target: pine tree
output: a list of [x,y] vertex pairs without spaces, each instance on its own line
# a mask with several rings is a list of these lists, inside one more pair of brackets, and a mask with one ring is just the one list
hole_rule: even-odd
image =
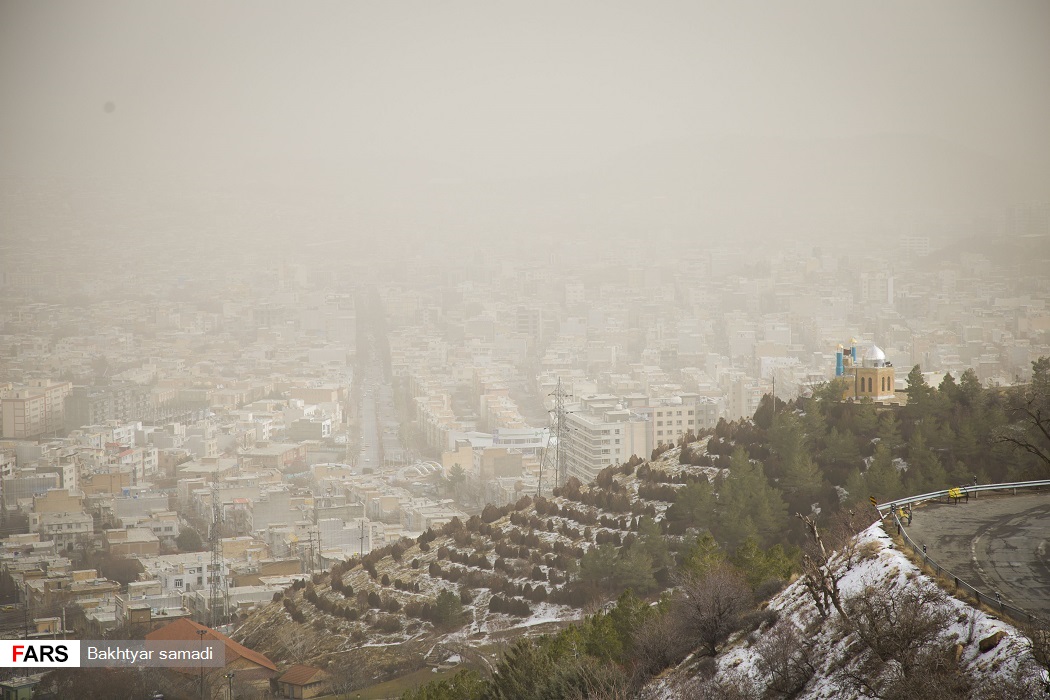
[[961,375],[959,387],[959,395],[962,403],[971,409],[971,411],[977,408],[979,404],[982,392],[981,384],[975,370],[969,368]]
[[762,542],[766,543],[778,540],[787,522],[787,507],[780,495],[767,481],[760,463],[752,462],[743,448],[737,448],[730,460],[729,475],[723,479],[719,493],[719,516],[714,527],[720,539],[734,548],[749,535],[757,535]]
[[703,575],[717,565],[726,561],[726,554],[721,548],[710,533],[703,533],[683,555],[681,567],[682,571],[697,575]]
[[922,429],[916,429],[909,443],[908,450],[908,459],[909,467],[908,476],[909,488],[919,493],[924,493],[943,489],[948,487],[946,471],[935,453],[927,445]]
[[853,412],[851,424],[853,433],[863,439],[869,440],[876,435],[879,422],[879,418],[873,402],[870,398],[865,398],[852,406]]
[[710,529],[713,518],[713,511],[715,500],[711,485],[706,478],[699,481],[690,483],[677,491],[675,502],[667,509],[666,518],[670,523],[682,523],[682,532],[686,528],[693,527]]
[[906,408],[906,412],[916,421],[926,415],[930,408],[929,403],[933,395],[933,390],[927,383],[919,365],[914,365],[907,378],[906,393],[908,398]]
[[941,383],[938,387],[938,392],[945,401],[950,404],[955,402],[958,398],[959,387],[951,373],[947,372],[943,378]]
[[781,471],[786,470],[798,457],[805,450],[805,433],[802,428],[802,420],[794,413],[787,412],[777,418],[777,422],[770,434],[770,448]]
[[969,419],[964,419],[960,424],[955,441],[952,446],[953,453],[961,460],[970,461],[977,455],[978,449],[977,436],[972,423]]
[[832,428],[825,439],[825,447],[821,454],[821,462],[829,467],[844,473],[861,463],[861,456],[854,435],[847,430],[841,432],[836,428]]
[[437,597],[434,608],[435,622],[436,625],[444,628],[451,628],[460,626],[462,624],[464,615],[463,606],[458,595],[448,590],[444,590]]
[[667,542],[658,524],[648,516],[643,516],[640,521],[637,529],[638,541],[637,546],[647,553],[651,560],[653,569],[660,569],[670,566],[671,558]]
[[767,550],[763,551],[755,538],[749,537],[739,546],[730,559],[731,563],[743,572],[752,588],[756,588],[767,581],[772,580],[787,580],[795,567],[795,561],[794,557],[786,553],[781,545],[777,544]]
[[887,411],[879,416],[878,436],[880,443],[885,444],[891,452],[900,448],[904,444],[895,412],[891,411]]
[[880,503],[885,503],[903,495],[903,488],[900,473],[892,463],[892,456],[888,447],[880,442],[876,449],[869,467],[865,475],[865,485],[869,496],[875,496]]
[[802,424],[802,430],[805,434],[808,446],[812,449],[823,440],[828,431],[828,425],[826,416],[824,410],[825,406],[814,400],[809,400],[805,402],[806,410],[801,418]]
[[656,588],[657,584],[653,574],[654,568],[653,561],[647,552],[638,547],[620,548],[615,574],[617,583],[611,590],[619,591],[626,590],[631,590],[643,595]]
[[869,488],[865,475],[861,472],[860,468],[851,470],[843,488],[847,491],[847,495],[842,504],[857,509],[858,506],[867,500],[869,496],[874,495]]
[[794,505],[810,504],[815,501],[824,485],[823,475],[818,467],[809,454],[803,452],[799,452],[792,463],[788,465],[784,475],[780,482],[781,489]]

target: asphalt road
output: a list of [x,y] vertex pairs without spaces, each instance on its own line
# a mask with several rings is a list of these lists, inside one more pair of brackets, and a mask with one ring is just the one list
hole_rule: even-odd
[[928,555],[962,579],[984,592],[992,593],[998,591],[1006,602],[1042,617],[1050,617],[1050,491],[1013,496],[980,494],[978,498],[957,504],[931,503],[915,508],[912,525],[906,528],[912,539],[921,546],[926,543]]

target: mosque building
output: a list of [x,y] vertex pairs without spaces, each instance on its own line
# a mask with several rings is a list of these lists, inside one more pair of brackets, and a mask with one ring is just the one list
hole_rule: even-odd
[[877,403],[889,403],[898,401],[895,394],[895,370],[891,362],[887,360],[884,351],[873,343],[859,348],[854,341],[847,353],[840,344],[836,356],[836,377],[844,379],[846,383],[843,400],[859,400],[868,398]]

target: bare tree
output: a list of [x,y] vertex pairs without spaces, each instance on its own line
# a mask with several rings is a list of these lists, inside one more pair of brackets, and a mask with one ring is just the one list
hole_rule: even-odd
[[849,631],[855,632],[859,639],[881,661],[894,661],[906,667],[917,650],[934,643],[949,625],[952,617],[946,605],[945,595],[936,587],[924,585],[911,585],[891,591],[881,586],[870,585],[848,599],[846,606],[850,614],[843,626]]
[[351,692],[356,688],[357,675],[349,662],[345,658],[342,663],[334,663],[327,669],[328,677],[327,681],[328,689],[337,700],[344,700],[350,697]]
[[1045,669],[1050,671],[1050,624],[1043,622],[1028,625],[1023,630],[1032,644],[1032,651],[1033,657],[1037,663]]
[[284,651],[284,655],[295,663],[300,664],[304,663],[308,660],[310,652],[313,650],[314,646],[301,629],[298,633],[288,635],[283,643]]
[[849,618],[842,605],[839,583],[852,566],[856,552],[856,537],[842,535],[842,547],[839,554],[840,564],[832,560],[834,553],[826,547],[821,533],[812,517],[796,513],[796,517],[802,520],[809,530],[811,541],[802,556],[803,584],[813,600],[822,619],[827,619],[833,607],[844,618]]
[[881,586],[870,585],[844,603],[849,616],[840,620],[843,636],[852,635],[854,640],[848,649],[839,676],[843,683],[870,697],[892,700],[918,697],[945,700],[967,696],[973,680],[964,672],[955,653],[955,642],[945,634],[953,619],[944,594],[934,586],[910,585],[891,590]]
[[762,700],[764,696],[760,683],[737,669],[731,669],[717,674],[698,683],[690,684],[678,690],[678,696],[692,700]]
[[685,575],[679,582],[680,586],[672,611],[678,621],[683,639],[693,646],[700,646],[711,656],[717,655],[718,646],[740,627],[741,617],[753,604],[752,592],[743,574],[727,564],[718,564],[705,573]]
[[1046,469],[1050,470],[1050,358],[1042,357],[1032,362],[1033,374],[1031,383],[1023,388],[1020,394],[1014,394],[1015,402],[1010,412],[1015,420],[1013,424],[1003,427],[995,437],[998,442],[1009,444],[1038,458]]
[[575,689],[568,700],[631,700],[636,697],[638,688],[629,674],[616,667],[606,667],[606,673],[602,674],[600,678],[586,677],[583,688]]
[[767,678],[767,696],[790,698],[798,694],[806,685],[816,672],[816,662],[814,656],[814,644],[812,639],[806,639],[796,625],[791,620],[787,619],[775,625],[760,639],[755,649],[757,656],[757,667]]
[[1045,697],[1050,694],[1050,688],[1031,667],[1024,664],[1019,664],[1011,673],[998,673],[992,683],[986,682],[975,688],[971,696],[971,700],[1014,700],[1018,698],[1032,698]]
[[688,644],[683,638],[678,620],[671,614],[650,616],[633,634],[634,654],[637,666],[637,674],[650,676],[681,661],[690,651]]

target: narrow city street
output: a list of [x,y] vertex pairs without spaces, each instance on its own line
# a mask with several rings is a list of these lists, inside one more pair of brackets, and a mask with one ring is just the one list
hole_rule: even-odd
[[385,340],[385,329],[382,308],[377,296],[362,294],[361,301],[364,306],[359,320],[358,359],[355,381],[360,382],[355,395],[359,397],[357,408],[360,447],[356,456],[356,466],[366,470],[380,470],[385,466],[394,466],[403,464],[411,459],[410,452],[402,445],[399,435],[400,424],[394,402],[394,395],[391,379],[386,369],[389,363],[389,347]]

